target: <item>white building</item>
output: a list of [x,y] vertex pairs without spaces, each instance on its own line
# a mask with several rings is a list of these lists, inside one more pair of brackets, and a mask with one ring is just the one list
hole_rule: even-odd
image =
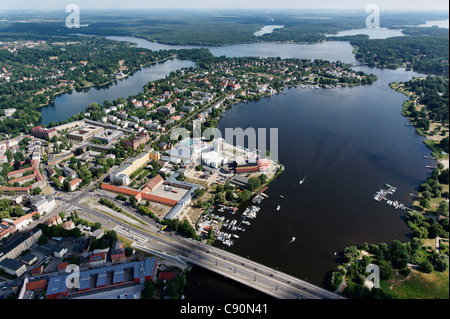
[[31,206],[32,209],[38,211],[40,215],[44,212],[49,212],[53,210],[56,206],[56,203],[52,195],[37,195],[39,196],[34,196],[30,198]]
[[214,151],[210,151],[212,152],[202,153],[202,163],[208,166],[216,169],[220,167],[222,165],[226,163],[226,159],[218,153]]

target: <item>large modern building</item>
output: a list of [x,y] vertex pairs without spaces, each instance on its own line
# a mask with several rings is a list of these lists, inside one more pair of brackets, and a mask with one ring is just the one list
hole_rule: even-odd
[[94,135],[93,134],[93,138],[98,140],[102,142],[103,143],[108,144],[108,145],[112,143],[116,140],[123,136],[123,132],[117,130],[107,129],[103,131]]
[[141,154],[129,160],[122,166],[113,172],[109,175],[111,182],[116,183],[114,182],[119,182],[123,185],[127,185],[131,182],[129,177],[133,172],[142,167],[150,160],[150,151],[144,150]]
[[85,124],[79,128],[76,129],[67,135],[71,139],[82,141],[84,142],[95,134],[97,134],[103,130],[103,127],[86,124]]
[[216,169],[227,162],[225,157],[221,156],[218,152],[214,151],[210,151],[212,152],[203,153],[201,154],[202,158],[202,163],[208,166]]
[[82,295],[93,294],[134,285],[142,284],[146,281],[152,281],[156,280],[157,266],[157,262],[156,258],[148,258],[143,261],[113,265],[113,266],[98,268],[80,272],[78,280],[72,280],[72,275],[68,273],[63,275],[52,277],[49,280],[46,295],[47,299],[60,299],[75,298]]

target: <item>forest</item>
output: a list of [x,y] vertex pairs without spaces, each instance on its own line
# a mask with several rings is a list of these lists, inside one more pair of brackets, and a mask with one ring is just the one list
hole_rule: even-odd
[[[431,122],[438,122],[445,125],[449,122],[449,77],[437,77],[429,76],[425,78],[416,78],[404,83],[404,88],[418,97],[418,103],[427,106],[418,111],[413,103],[410,103],[409,107],[404,111],[406,115],[413,118],[417,127],[422,128],[426,131],[429,130]],[[448,152],[448,145],[446,149]]]
[[449,70],[449,37],[448,30],[446,35],[439,34],[437,35],[414,35],[381,39],[368,39],[367,37],[359,36],[350,37],[350,44],[357,48],[355,58],[359,61],[371,67],[394,68],[404,67],[418,71],[436,72],[437,73],[448,74]]
[[4,68],[11,73],[11,80],[7,82],[0,80],[0,109],[11,108],[18,109],[12,117],[7,117],[0,124],[0,131],[10,134],[15,134],[28,131],[28,123],[36,124],[41,120],[40,108],[44,105],[51,104],[57,95],[90,86],[103,86],[115,80],[115,73],[120,72],[131,74],[142,66],[150,64],[171,57],[175,53],[163,50],[157,52],[145,49],[137,49],[129,43],[109,40],[101,37],[72,37],[48,39],[46,44],[31,48],[20,48],[13,52],[6,50],[0,50],[0,69]]
[[[121,12],[119,17],[115,11],[83,11],[81,22],[85,27],[76,29],[76,33],[105,36],[135,36],[166,44],[220,46],[241,43],[249,43],[261,41],[298,42],[317,42],[326,40],[325,34],[332,34],[344,30],[364,28],[367,14],[363,5],[359,11],[306,10],[227,10],[223,9],[215,11],[201,10],[126,10]],[[67,14],[63,12],[51,11],[47,12],[22,13],[17,16],[7,17],[0,27],[0,34],[16,33],[16,34],[65,36],[73,33],[73,29],[65,28],[64,25]],[[407,13],[391,12],[383,12],[380,22],[380,27],[396,28],[424,23],[428,20],[445,19],[449,14],[428,12],[411,12]],[[284,25],[284,28],[278,29],[269,34],[258,37],[253,34],[265,25]],[[29,21],[19,23],[15,20]]]

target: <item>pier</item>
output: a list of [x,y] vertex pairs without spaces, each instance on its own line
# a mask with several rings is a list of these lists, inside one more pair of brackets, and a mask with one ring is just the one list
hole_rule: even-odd
[[392,194],[394,194],[397,189],[397,188],[386,183],[384,185],[385,188],[382,187],[373,197],[373,199],[380,202],[384,200],[384,202],[385,200],[387,205],[392,206],[396,209],[407,209],[404,204],[401,203],[397,201],[391,200],[387,198],[387,195]]

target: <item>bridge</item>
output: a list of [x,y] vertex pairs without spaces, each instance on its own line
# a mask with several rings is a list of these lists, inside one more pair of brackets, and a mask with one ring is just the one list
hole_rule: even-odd
[[219,274],[278,299],[345,299],[342,296],[272,268],[216,247],[210,246],[192,239],[180,236],[173,232],[157,232],[154,225],[142,225],[136,226],[125,223],[119,219],[81,204],[76,200],[65,200],[71,209],[79,209],[89,219],[103,220],[102,225],[113,225],[111,229],[119,230],[120,235],[128,238],[134,241],[133,247],[143,250],[173,261],[187,263],[201,267]]

